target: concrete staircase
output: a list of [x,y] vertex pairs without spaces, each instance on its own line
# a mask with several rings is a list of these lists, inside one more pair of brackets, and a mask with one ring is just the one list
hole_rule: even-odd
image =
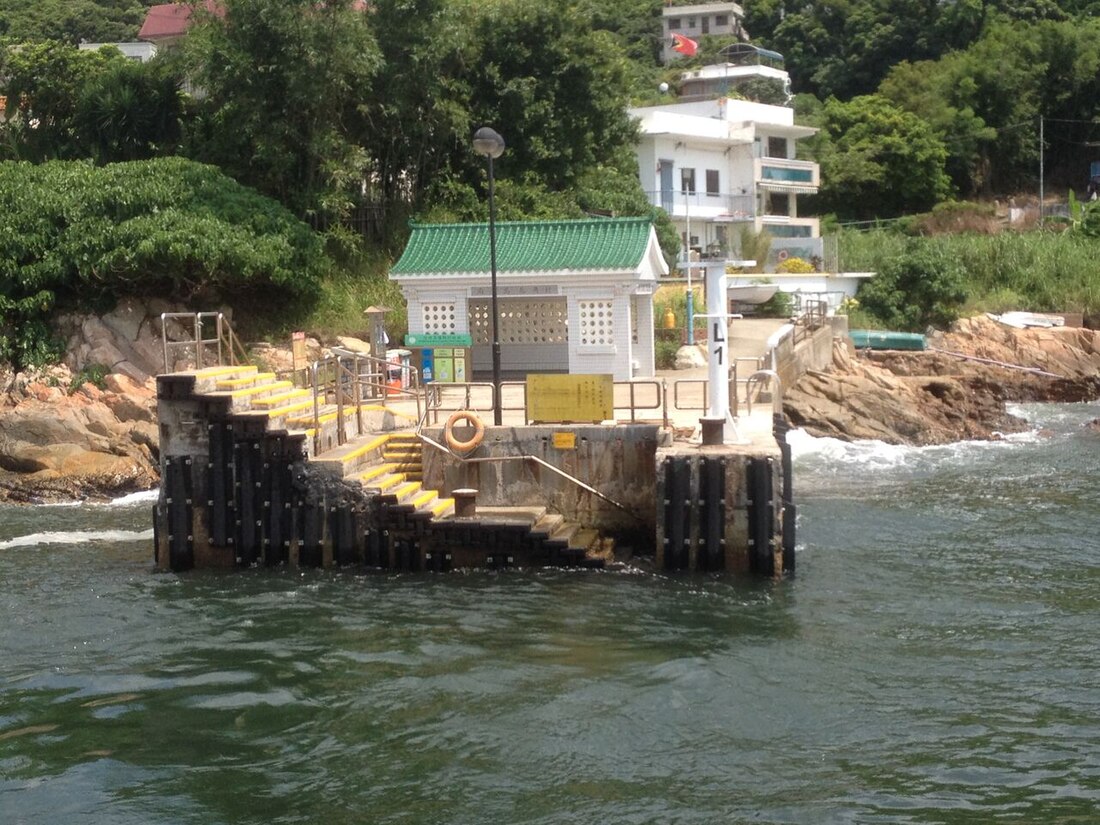
[[[380,404],[343,407],[344,443],[340,444],[340,410],[335,404],[314,404],[313,393],[250,366],[208,368],[187,374],[160,376],[157,387],[162,399],[198,402],[199,417],[207,420],[210,433],[209,470],[212,488],[205,497],[213,514],[211,533],[239,565],[263,561],[317,564],[360,562],[389,569],[446,571],[457,567],[568,566],[602,567],[613,558],[613,542],[541,506],[476,506],[476,515],[456,517],[454,499],[424,485],[422,441],[411,429],[400,430],[397,415]],[[333,481],[344,491],[352,484],[364,492],[350,504],[326,504],[324,514],[289,487],[290,467],[303,458],[324,500]],[[273,499],[293,514],[282,517],[274,510]],[[367,550],[355,548],[364,534],[373,543]],[[298,554],[291,551],[299,539],[307,549]],[[327,555],[322,548],[328,540],[334,549]],[[258,540],[264,547],[245,551]]]

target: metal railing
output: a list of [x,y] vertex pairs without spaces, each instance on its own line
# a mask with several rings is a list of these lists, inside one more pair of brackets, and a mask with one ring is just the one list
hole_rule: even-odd
[[819,299],[797,299],[796,314],[794,321],[793,343],[796,346],[827,323],[828,309],[828,301]]
[[[163,352],[163,368],[165,373],[174,371],[177,361],[169,358],[170,351],[191,350],[194,357],[184,359],[196,370],[211,366],[231,366],[248,362],[247,354],[224,314],[220,312],[200,312],[188,313],[161,313],[161,333]],[[179,340],[170,340],[168,322],[175,322],[182,332],[191,334]],[[214,329],[213,337],[207,337],[205,332],[212,325]],[[208,353],[207,349],[213,349],[214,353]]]
[[525,454],[506,456],[472,457],[466,457],[456,454],[448,448],[418,430],[418,436],[422,442],[444,453],[451,458],[463,464],[500,463],[519,461],[531,462],[550,471],[574,485],[608,503],[638,521],[645,523],[646,519],[635,511],[605,494],[569,473],[537,456],[530,454]]
[[[747,380],[747,389],[751,390],[751,388],[758,384],[762,387],[766,379],[774,383],[774,388],[772,392],[773,415],[782,412],[782,387],[781,380],[776,370],[765,369],[755,371]],[[751,395],[748,404],[748,411],[751,415],[752,407]]]
[[[487,382],[434,383],[425,384],[428,417],[434,425],[439,422],[439,413],[445,411],[469,410],[487,416],[493,412],[492,384]],[[639,414],[649,411],[660,411],[662,424],[668,427],[667,389],[664,381],[643,379],[638,381],[613,381],[614,395],[612,417],[618,421],[620,413],[634,423],[638,422]],[[524,425],[533,422],[528,412],[526,383],[522,381],[502,381],[501,386],[501,412],[523,412]]]
[[[346,411],[349,407],[354,411],[357,434],[364,431],[362,408],[368,400],[396,398],[412,399],[415,404],[417,423],[423,420],[425,407],[423,391],[418,370],[410,365],[395,362],[340,348],[333,348],[330,355],[313,363],[308,371],[309,388],[312,392],[312,411],[315,452],[320,452],[322,439],[322,407],[336,406],[336,431],[337,445],[348,441]],[[398,379],[392,378],[395,373],[399,375]]]

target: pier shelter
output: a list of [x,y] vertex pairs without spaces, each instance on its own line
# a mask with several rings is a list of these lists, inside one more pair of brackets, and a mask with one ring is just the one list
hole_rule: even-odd
[[[503,375],[512,379],[535,373],[610,374],[618,381],[655,375],[653,297],[658,278],[669,273],[650,220],[645,218],[608,218],[600,219],[496,223],[498,323]],[[473,371],[483,376],[490,372],[492,353],[490,237],[488,224],[414,224],[408,246],[389,274],[399,284],[407,302],[410,339],[472,344]]]

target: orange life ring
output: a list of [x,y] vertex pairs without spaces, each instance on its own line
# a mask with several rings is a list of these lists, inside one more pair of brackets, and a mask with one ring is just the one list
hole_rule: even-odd
[[[477,448],[483,440],[485,432],[485,426],[475,413],[467,410],[458,410],[450,415],[444,427],[444,438],[449,448],[456,452],[469,452]],[[453,431],[456,423],[465,421],[476,430],[470,439],[464,441],[456,438]]]

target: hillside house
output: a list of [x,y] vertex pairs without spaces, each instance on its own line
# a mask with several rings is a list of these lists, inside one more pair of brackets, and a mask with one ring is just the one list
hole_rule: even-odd
[[684,56],[673,50],[673,34],[680,34],[697,41],[701,36],[724,36],[740,39],[745,37],[742,26],[744,14],[741,6],[731,2],[717,2],[689,5],[665,6],[662,13],[662,21],[664,40],[662,59],[665,64]]
[[799,214],[799,196],[817,192],[820,176],[818,163],[796,157],[796,141],[814,135],[816,129],[795,125],[792,108],[724,97],[704,98],[630,109],[639,122],[641,137],[637,150],[641,183],[653,204],[666,209],[680,233],[684,261],[689,249],[693,260],[722,262],[742,256],[740,245],[741,228],[768,232],[772,239],[770,267],[791,255],[808,259],[822,255],[819,220]]

